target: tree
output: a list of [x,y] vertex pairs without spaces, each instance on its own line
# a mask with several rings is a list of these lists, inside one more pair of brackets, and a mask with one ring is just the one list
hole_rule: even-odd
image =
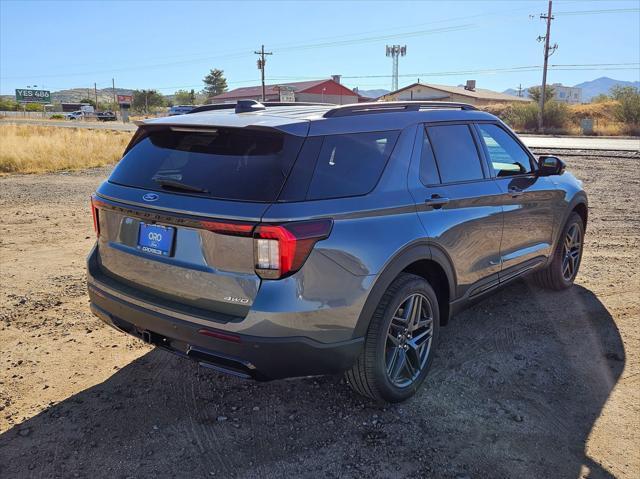
[[44,110],[44,106],[42,104],[38,103],[27,103],[25,109],[26,111],[33,112],[42,111]]
[[0,111],[16,111],[18,108],[18,103],[13,100],[9,99],[1,99],[0,97]]
[[610,89],[612,98],[618,102],[615,111],[617,119],[629,125],[640,125],[640,89],[630,86],[616,86]]
[[133,99],[132,108],[140,112],[148,113],[155,108],[164,106],[165,100],[163,96],[156,90],[135,90],[133,93]]
[[94,99],[86,98],[79,100],[79,103],[84,104],[88,104],[96,108],[96,104]]
[[212,69],[208,75],[203,79],[205,86],[202,92],[209,98],[216,96],[223,93],[227,90],[227,82],[224,76],[223,70],[216,69]]
[[[541,86],[533,86],[528,89],[528,93],[529,97],[533,99],[537,103],[539,103],[541,95]],[[545,103],[553,99],[555,91],[553,87],[547,85],[545,89]]]
[[189,91],[183,90],[179,90],[175,92],[174,97],[174,101],[176,105],[195,105],[195,92],[193,89]]

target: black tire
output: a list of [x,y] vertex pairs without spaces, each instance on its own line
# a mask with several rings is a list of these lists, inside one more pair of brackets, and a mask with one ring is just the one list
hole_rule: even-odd
[[[578,272],[582,257],[584,236],[585,231],[583,221],[579,214],[572,212],[567,220],[554,251],[552,260],[547,267],[533,274],[533,278],[538,285],[546,289],[557,290],[562,290],[568,288],[573,285],[576,276]],[[576,228],[579,233],[579,249],[576,254],[576,262],[570,274],[567,274],[564,263],[566,254],[565,241],[572,228]]]
[[[432,361],[435,347],[437,343],[440,319],[437,297],[433,289],[426,280],[413,274],[401,273],[391,284],[380,301],[372,317],[365,339],[364,350],[352,368],[345,373],[348,383],[357,393],[377,401],[394,403],[406,400],[416,392],[424,380]],[[426,311],[427,306],[430,307],[431,326],[427,326],[427,314],[423,314],[425,324],[422,330],[425,338],[430,337],[427,351],[418,353],[419,349],[409,349],[422,366],[414,369],[416,375],[414,379],[407,379],[410,383],[403,386],[394,385],[387,371],[387,360],[393,361],[396,355],[388,359],[387,354],[392,355],[395,349],[401,352],[401,346],[388,348],[389,341],[396,341],[394,332],[393,337],[388,336],[392,320],[396,321],[392,327],[396,328],[398,320],[396,313],[402,311],[401,307],[411,297],[419,297],[421,302],[419,308],[421,314]],[[409,363],[409,352],[405,345],[404,360]],[[415,341],[423,334],[417,331]],[[410,342],[406,335],[404,340]],[[408,338],[412,338],[410,332]],[[424,303],[425,298],[428,303]]]

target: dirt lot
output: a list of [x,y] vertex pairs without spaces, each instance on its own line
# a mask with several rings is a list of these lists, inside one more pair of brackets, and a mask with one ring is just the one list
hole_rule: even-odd
[[94,240],[87,197],[107,172],[106,168],[79,173],[0,178],[0,311],[0,477],[355,477],[640,477],[640,269],[638,260],[640,237],[638,158],[566,157],[570,167],[584,180],[592,203],[585,255],[576,287],[561,293],[544,292],[522,281],[457,316],[442,332],[439,352],[425,386],[415,398],[399,406],[382,407],[355,396],[338,376],[257,384],[223,376],[114,332],[89,314],[84,283],[84,258]]

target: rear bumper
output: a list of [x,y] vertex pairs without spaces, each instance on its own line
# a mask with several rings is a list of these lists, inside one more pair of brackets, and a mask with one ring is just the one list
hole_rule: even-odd
[[[265,380],[302,376],[338,373],[350,368],[362,350],[364,339],[360,338],[336,343],[323,343],[305,337],[267,338],[233,333],[215,328],[215,322],[210,327],[153,311],[110,294],[100,287],[100,283],[89,275],[88,286],[91,311],[103,321],[121,331],[132,335],[177,354],[197,361],[205,366],[241,377]],[[206,331],[225,338],[205,336],[201,331]]]

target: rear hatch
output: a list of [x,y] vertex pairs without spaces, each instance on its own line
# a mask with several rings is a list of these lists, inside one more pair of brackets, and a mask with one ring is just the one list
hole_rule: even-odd
[[277,199],[301,148],[304,138],[274,129],[226,128],[159,125],[141,127],[108,181],[99,186],[94,204],[99,234],[97,259],[99,271],[127,291],[170,308],[210,317],[213,311],[224,321],[246,316],[259,288],[260,278],[255,271],[253,230],[271,203]]

